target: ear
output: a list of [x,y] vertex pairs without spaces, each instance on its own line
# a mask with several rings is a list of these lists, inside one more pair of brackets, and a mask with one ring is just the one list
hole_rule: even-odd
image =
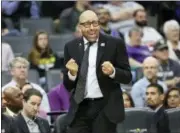
[[160,96],[160,100],[163,101],[164,101],[165,96],[163,95],[165,94],[161,94]]

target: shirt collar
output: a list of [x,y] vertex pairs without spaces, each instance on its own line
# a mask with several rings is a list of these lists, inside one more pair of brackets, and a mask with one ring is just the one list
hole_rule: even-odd
[[[83,38],[84,44],[86,45],[89,41],[84,37]],[[94,42],[98,42],[99,41],[99,37],[98,39]]]
[[[26,116],[23,112],[23,110],[21,113],[26,122],[26,123],[33,122],[35,121],[31,119]],[[36,119],[36,118],[35,117],[35,119]]]
[[8,114],[8,115],[12,117],[17,116],[17,114],[16,114],[9,109],[10,108],[6,107],[6,111]]

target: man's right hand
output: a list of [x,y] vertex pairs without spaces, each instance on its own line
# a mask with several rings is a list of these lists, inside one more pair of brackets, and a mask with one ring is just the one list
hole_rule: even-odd
[[68,62],[67,61],[66,67],[69,71],[72,76],[76,76],[78,71],[78,66],[74,59],[71,58]]

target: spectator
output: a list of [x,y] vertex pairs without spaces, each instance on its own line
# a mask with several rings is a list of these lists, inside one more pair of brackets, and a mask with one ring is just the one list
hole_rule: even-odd
[[37,90],[35,89],[29,89],[24,93],[23,104],[23,109],[21,113],[19,114],[18,115],[15,119],[16,124],[19,129],[20,133],[50,133],[50,127],[48,121],[44,119],[37,116],[38,110],[39,112],[39,107],[41,103],[43,95]]
[[170,133],[169,124],[169,119],[167,113],[166,113],[162,103],[163,103],[164,97],[164,92],[162,86],[161,86],[158,84],[150,84],[147,88],[146,92],[146,96],[147,104],[151,109],[155,111],[155,115],[153,115],[153,123],[151,124],[155,124],[156,129],[157,133]]
[[130,108],[134,107],[134,103],[131,96],[126,92],[124,90],[123,95],[123,99],[125,108]]
[[56,65],[57,58],[50,47],[49,42],[48,33],[44,31],[38,31],[34,37],[33,47],[28,57],[29,61],[30,61],[31,65],[32,68],[37,70],[41,79],[40,80],[40,81],[43,85],[45,82],[45,72],[50,69],[55,67]]
[[43,96],[42,102],[40,108],[44,110],[45,112],[49,112],[50,110],[49,104],[48,100],[47,95],[43,88],[42,88],[38,85],[34,83],[29,82],[27,78],[28,74],[29,63],[25,58],[19,57],[17,57],[11,61],[10,65],[10,69],[12,77],[12,81],[9,82],[9,83],[2,87],[2,92],[4,92],[5,88],[10,87],[17,87],[17,86],[21,89],[24,85],[24,83],[25,85],[28,81],[33,87],[34,88],[40,91]]
[[148,57],[144,60],[143,65],[143,71],[144,77],[138,81],[132,86],[131,95],[135,104],[135,107],[145,107],[146,105],[145,100],[146,102],[145,96],[146,96],[145,94],[147,86],[152,83],[156,83],[161,85],[163,88],[165,93],[168,90],[166,85],[161,81],[156,78],[158,78],[157,75],[159,65],[157,60],[155,58],[151,57]]
[[154,53],[153,51],[154,56],[158,59],[160,65],[159,67],[159,71],[157,75],[158,75],[158,79],[164,81],[167,85],[169,88],[176,87],[180,87],[180,73],[179,68],[180,70],[180,64],[177,62],[169,58],[169,53],[167,44],[162,40],[162,41],[157,42],[155,46],[154,47]]
[[[70,100],[69,102],[70,98],[70,93],[68,92],[63,84],[64,83],[60,83],[60,84],[50,90],[50,92],[48,92],[48,97],[51,109],[51,111],[67,111],[69,110]],[[63,78],[63,73],[61,72],[60,76],[62,76],[59,78]]]
[[20,29],[20,21],[19,23],[20,17],[29,17],[34,18],[36,19],[40,17],[39,12],[39,8],[36,2],[34,1],[2,1],[2,16],[6,17],[10,17],[12,20],[14,24],[14,26],[16,29]]
[[10,45],[7,43],[2,42],[2,59],[1,57],[2,61],[2,65],[1,68],[2,66],[1,71],[8,71],[8,66],[10,62],[14,59],[14,54]]
[[147,46],[145,46],[141,45],[141,39],[143,35],[142,31],[139,28],[135,27],[133,28],[129,31],[129,35],[130,41],[129,45],[127,45],[127,51],[129,58],[130,66],[133,67],[142,67],[142,63],[146,57],[150,56],[151,54]]
[[171,88],[171,90],[170,88],[166,94],[164,101],[164,107],[167,109],[171,108],[175,108],[180,107],[180,89],[176,88]]
[[109,24],[111,17],[110,19],[111,15],[110,17],[110,12],[108,11],[109,10],[102,7],[98,7],[96,10],[97,15],[99,19],[99,23],[101,28],[101,33],[103,33],[108,34],[114,37],[124,38],[123,37],[123,35],[114,29],[110,29]]
[[179,62],[180,64],[180,40],[179,42],[180,38],[180,26],[177,21],[173,20],[168,20],[170,21],[165,22],[163,29],[165,35],[167,39],[167,43],[169,50],[168,48],[169,54],[169,58],[170,58]]
[[77,0],[74,6],[75,7],[68,8],[62,11],[61,15],[60,16],[60,33],[72,33],[76,31],[76,25],[77,27],[79,17],[82,12],[88,9],[91,9],[91,6],[89,1],[83,0]]
[[[142,44],[147,45],[150,49],[150,51],[152,47],[158,40],[162,39],[162,36],[152,27],[146,26],[148,25],[147,14],[145,10],[141,9],[137,10],[136,10],[133,15],[134,17],[135,25],[142,29],[143,35],[142,40]],[[128,35],[128,33],[126,33],[125,38],[126,43],[129,44],[129,40],[130,42]]]
[[135,2],[131,1],[132,2],[116,1],[109,1],[108,4],[105,4],[104,7],[105,8],[109,10],[110,12],[112,22],[110,24],[110,28],[112,29],[116,29],[121,33],[124,35],[125,35],[126,31],[127,33],[132,26],[133,28],[134,23],[133,16],[134,11],[138,9],[143,9],[145,8],[141,5]]
[[5,88],[5,89],[3,93],[4,93],[4,98],[6,102],[6,110],[5,114],[10,116],[13,117],[17,115],[21,110],[23,105],[22,106],[23,95],[20,89],[16,87],[9,87]]
[[[22,88],[21,90],[24,95],[25,91],[27,91],[29,89],[33,89],[33,86],[29,83],[27,82]],[[40,109],[38,113],[38,115],[39,117],[47,119],[47,113],[41,109]]]

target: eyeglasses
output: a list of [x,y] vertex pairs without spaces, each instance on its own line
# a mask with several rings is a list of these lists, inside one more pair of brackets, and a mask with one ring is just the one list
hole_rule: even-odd
[[90,28],[92,24],[94,28],[95,27],[99,26],[99,21],[91,21],[93,22],[89,22],[79,23],[82,25],[86,28]]

